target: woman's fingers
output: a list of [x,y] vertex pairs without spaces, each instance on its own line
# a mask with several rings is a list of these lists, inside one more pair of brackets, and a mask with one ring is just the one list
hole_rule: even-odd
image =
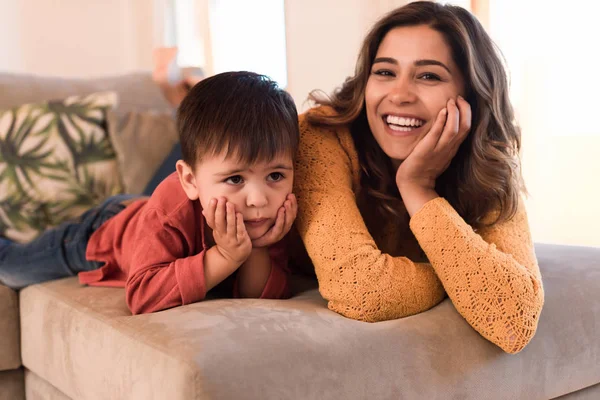
[[422,146],[423,150],[428,152],[433,150],[436,146],[443,132],[447,120],[448,112],[448,108],[443,108],[438,114],[435,121],[430,130],[416,147]]
[[459,96],[456,103],[460,114],[459,135],[459,140],[461,141],[465,139],[468,134],[471,128],[472,118],[472,112],[470,104],[461,96]]
[[459,131],[460,118],[459,109],[454,99],[450,99],[447,103],[448,116],[442,133],[440,138],[436,146],[436,150],[442,150],[446,149],[448,145],[454,141]]

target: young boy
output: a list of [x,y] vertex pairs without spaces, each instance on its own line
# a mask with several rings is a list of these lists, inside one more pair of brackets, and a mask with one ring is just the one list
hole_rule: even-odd
[[288,297],[286,252],[282,240],[289,231],[296,216],[297,204],[292,191],[294,158],[299,138],[297,112],[292,98],[266,77],[248,72],[228,72],[205,79],[192,89],[179,108],[177,119],[183,158],[177,162],[176,171],[159,185],[150,198],[112,197],[100,206],[86,212],[77,222],[64,224],[47,232],[31,243],[24,245],[11,243],[0,248],[0,281],[17,289],[33,283],[78,274],[81,283],[102,286],[125,286],[127,305],[134,314],[152,312],[199,301],[213,288],[231,286],[229,294],[238,297],[283,298]]

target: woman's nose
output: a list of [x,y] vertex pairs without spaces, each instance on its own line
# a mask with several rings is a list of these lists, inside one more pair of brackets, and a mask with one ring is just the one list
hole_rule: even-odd
[[398,78],[391,89],[390,95],[390,99],[393,103],[398,105],[408,103],[413,103],[416,99],[416,94],[414,89],[412,80],[409,78]]

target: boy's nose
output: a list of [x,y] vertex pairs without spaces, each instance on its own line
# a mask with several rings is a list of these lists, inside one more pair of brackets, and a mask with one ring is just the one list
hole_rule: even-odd
[[266,206],[268,202],[267,197],[262,191],[258,190],[253,190],[248,193],[246,201],[248,207],[254,207],[258,208]]

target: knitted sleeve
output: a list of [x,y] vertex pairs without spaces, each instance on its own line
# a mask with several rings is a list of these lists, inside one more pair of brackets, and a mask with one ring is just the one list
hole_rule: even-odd
[[316,129],[306,123],[301,117],[301,141],[296,163],[295,192],[298,202],[297,228],[315,268],[321,293],[328,303],[330,309],[350,318],[371,322],[398,318],[422,312],[438,304],[445,296],[444,290],[432,267],[428,264],[418,264],[404,257],[393,257],[380,251],[367,229],[357,206],[352,184],[352,161],[334,132],[326,129]]
[[[425,204],[411,219],[410,226],[421,247],[426,254],[458,312],[484,337],[511,354],[523,349],[535,334],[544,299],[542,281],[533,246],[524,205],[520,203],[517,213],[511,220],[475,231],[462,219],[446,200],[438,198]],[[493,213],[488,219],[497,217]]]

